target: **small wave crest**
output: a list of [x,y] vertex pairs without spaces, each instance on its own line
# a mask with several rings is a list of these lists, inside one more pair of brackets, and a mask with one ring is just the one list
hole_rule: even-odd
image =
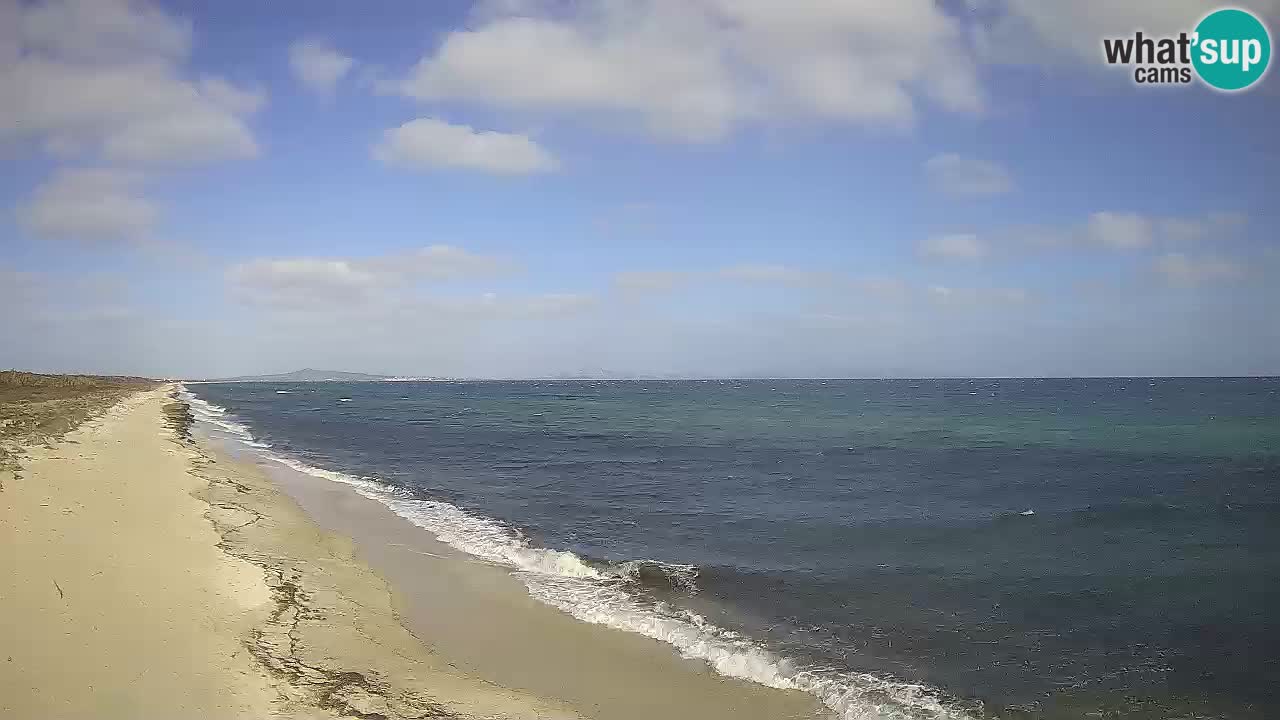
[[752,681],[769,687],[803,691],[814,695],[843,720],[969,720],[970,714],[949,706],[938,692],[924,685],[905,683],[870,675],[804,665],[774,653],[745,636],[709,623],[702,616],[664,602],[648,604],[629,590],[632,584],[696,592],[697,567],[641,559],[616,563],[592,563],[568,551],[531,547],[519,531],[492,519],[471,514],[452,504],[420,498],[375,480],[319,468],[291,458],[270,455],[273,459],[299,472],[352,486],[359,494],[378,501],[455,549],[516,570],[532,597],[580,620],[639,634],[673,645],[686,658],[704,660],[721,675]]
[[191,408],[193,413],[208,416],[219,416],[224,415],[226,411],[223,407],[212,404],[200,398],[189,391],[185,386],[181,386],[178,394],[180,399],[187,403]]
[[260,449],[271,448],[269,444],[258,441],[247,426],[234,420],[227,416],[225,408],[208,402],[196,396],[184,387],[179,390],[179,398],[188,404],[196,421],[205,423],[207,427],[215,429],[222,434],[247,446]]
[[620,577],[643,587],[677,591],[693,594],[698,592],[697,580],[699,573],[697,566],[662,562],[653,560],[631,560],[613,564],[614,570]]

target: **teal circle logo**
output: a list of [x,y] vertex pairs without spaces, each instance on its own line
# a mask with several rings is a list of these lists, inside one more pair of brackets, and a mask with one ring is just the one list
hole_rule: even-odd
[[1243,90],[1260,80],[1268,68],[1271,52],[1271,38],[1265,25],[1250,12],[1234,8],[1218,9],[1204,17],[1195,28],[1192,63],[1201,79],[1214,88],[1225,91]]

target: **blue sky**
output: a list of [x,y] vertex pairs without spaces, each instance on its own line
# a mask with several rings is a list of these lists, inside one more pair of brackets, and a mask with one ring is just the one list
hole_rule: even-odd
[[[1280,91],[1273,71],[1250,91],[1228,95],[1199,86],[1137,87],[1126,70],[1101,64],[1101,37],[1189,30],[1213,3],[995,0],[969,3],[733,0],[509,0],[412,3],[173,3],[0,0],[0,206],[0,299],[4,304],[0,365],[33,369],[209,376],[323,367],[414,375],[521,377],[584,372],[814,376],[1199,375],[1280,373],[1280,243],[1275,195]],[[1243,3],[1276,28],[1280,2]]]

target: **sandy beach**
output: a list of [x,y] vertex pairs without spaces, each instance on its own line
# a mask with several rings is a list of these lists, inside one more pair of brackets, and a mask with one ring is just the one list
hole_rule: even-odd
[[24,448],[19,471],[5,471],[0,505],[0,612],[7,620],[0,629],[0,717],[113,717],[620,718],[819,718],[813,698],[726,679],[654,640],[585,624],[533,600],[507,571],[462,556],[347,488],[230,456],[207,441],[191,438],[182,410],[167,387],[135,394],[50,445]]

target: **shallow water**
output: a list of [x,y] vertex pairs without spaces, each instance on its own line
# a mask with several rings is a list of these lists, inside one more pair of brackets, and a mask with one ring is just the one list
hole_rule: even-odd
[[454,546],[512,566],[535,596],[582,618],[658,637],[729,674],[811,691],[847,717],[1093,717],[1112,712],[1128,717],[1265,717],[1280,714],[1280,633],[1274,612],[1280,569],[1280,379],[1129,379],[1045,380],[206,384],[188,388],[225,412],[204,411],[223,431],[316,474],[355,484]]

